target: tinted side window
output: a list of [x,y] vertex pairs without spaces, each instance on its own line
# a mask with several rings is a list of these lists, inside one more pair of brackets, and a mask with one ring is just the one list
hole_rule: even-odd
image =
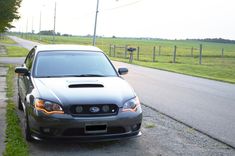
[[25,61],[25,64],[29,71],[30,69],[31,71],[33,61],[35,54],[35,49],[33,48],[29,53]]

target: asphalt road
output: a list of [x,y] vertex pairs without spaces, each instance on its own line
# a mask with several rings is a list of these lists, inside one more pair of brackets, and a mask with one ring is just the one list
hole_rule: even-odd
[[[125,77],[134,88],[142,102],[158,110],[163,113],[168,115],[207,134],[232,146],[235,147],[235,85],[211,80],[183,75],[159,70],[142,67],[119,62],[113,62],[117,68],[125,66],[130,70],[129,74]],[[13,37],[12,38],[22,46],[28,49],[32,48],[37,43]],[[16,60],[15,61],[19,62],[23,59]]]

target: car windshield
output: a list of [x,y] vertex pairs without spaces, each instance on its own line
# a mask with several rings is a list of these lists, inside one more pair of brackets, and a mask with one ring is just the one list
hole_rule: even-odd
[[44,51],[38,53],[36,59],[36,63],[35,61],[33,76],[36,77],[100,77],[113,76],[117,76],[117,75],[113,67],[110,63],[109,61],[103,53],[99,52],[95,52],[75,51]]

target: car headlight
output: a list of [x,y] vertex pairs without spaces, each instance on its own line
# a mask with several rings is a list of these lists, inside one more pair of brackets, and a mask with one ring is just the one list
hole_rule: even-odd
[[36,109],[42,111],[47,114],[64,114],[64,112],[61,106],[58,104],[48,101],[40,99],[35,99],[35,100],[34,104]]
[[139,106],[140,108],[140,102],[138,97],[134,97],[136,98],[131,99],[124,103],[123,108],[123,110],[121,111],[127,112],[128,111],[132,112],[136,112],[138,108]]

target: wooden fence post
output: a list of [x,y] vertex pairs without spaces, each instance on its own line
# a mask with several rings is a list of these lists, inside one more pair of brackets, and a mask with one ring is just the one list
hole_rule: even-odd
[[140,49],[140,47],[137,47],[137,61],[139,61]]
[[194,49],[192,46],[191,51],[191,57],[193,57],[193,53]]
[[112,56],[116,57],[116,46],[115,44],[113,48],[115,49],[113,49],[114,55]]
[[125,45],[125,58],[127,58],[127,47],[129,46]]
[[200,66],[202,63],[202,44],[200,44],[200,51],[199,62]]
[[159,49],[158,54],[160,57],[161,53],[161,46],[159,44]]
[[156,47],[154,45],[153,50],[153,62],[155,62],[155,58],[156,54],[155,56],[156,51]]
[[113,44],[110,44],[109,53],[110,58],[111,57],[112,45]]
[[222,52],[221,56],[224,57],[224,48],[222,48],[221,54]]
[[176,63],[176,52],[177,48],[178,47],[174,46],[173,57],[173,63]]

